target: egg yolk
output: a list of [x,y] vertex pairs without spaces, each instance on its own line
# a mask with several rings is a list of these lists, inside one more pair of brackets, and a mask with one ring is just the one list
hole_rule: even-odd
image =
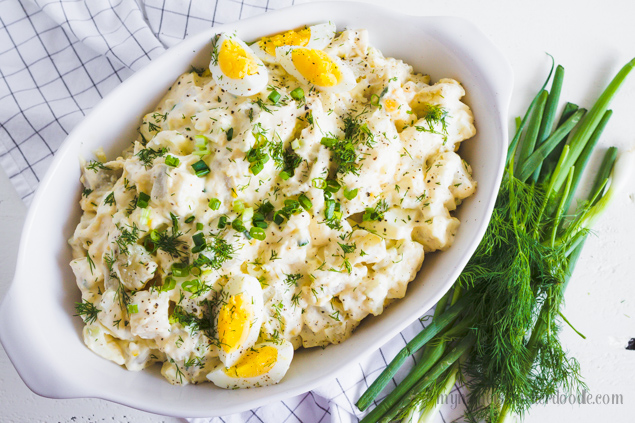
[[240,378],[250,378],[262,375],[268,373],[273,367],[277,360],[278,350],[272,346],[265,346],[258,349],[251,349],[233,366],[225,371],[230,377]]
[[310,39],[311,32],[309,28],[306,28],[298,31],[291,30],[284,33],[269,37],[263,37],[258,43],[263,50],[269,54],[275,57],[275,48],[286,45],[301,46],[306,46]]
[[317,86],[326,87],[330,87],[336,85],[341,81],[342,77],[341,73],[338,67],[324,51],[313,49],[294,49],[292,52],[292,60],[294,65],[298,72],[303,76],[311,83]]
[[221,307],[218,316],[218,322],[217,326],[221,347],[225,353],[229,353],[239,348],[244,342],[248,336],[252,318],[251,305],[245,302],[242,293],[229,298],[228,302]]
[[218,56],[218,62],[223,74],[232,79],[242,79],[246,76],[255,74],[258,70],[258,64],[252,55],[246,52],[244,48],[238,43],[232,40],[226,39],[222,44]]
[[384,103],[385,103],[386,110],[389,112],[393,112],[394,111],[398,108],[398,104],[395,100],[391,99],[386,99]]

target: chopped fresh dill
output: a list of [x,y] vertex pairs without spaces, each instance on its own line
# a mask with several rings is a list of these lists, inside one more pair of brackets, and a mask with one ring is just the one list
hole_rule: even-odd
[[128,246],[136,243],[139,238],[139,229],[134,222],[133,225],[125,227],[125,225],[123,226],[116,225],[121,233],[115,242],[119,248],[119,252],[123,254],[128,254]]
[[387,202],[383,199],[380,199],[378,203],[374,207],[370,208],[366,208],[366,209],[363,215],[363,221],[378,221],[384,219],[384,213],[388,210],[389,206]]
[[165,147],[161,147],[158,151],[151,148],[145,148],[141,150],[135,155],[139,157],[139,161],[143,164],[146,169],[152,167],[154,159],[164,156],[169,150]]
[[94,268],[95,270],[95,264],[88,251],[87,250],[86,256],[90,271],[92,276],[93,273]]
[[[419,117],[424,120],[423,126],[415,125],[415,129],[420,132],[426,132],[441,135],[447,140],[447,123],[446,119],[449,117],[447,109],[439,105],[434,105],[429,103],[425,103]],[[440,124],[440,130],[436,129]]]
[[350,173],[355,175],[359,175],[362,164],[363,158],[358,156],[357,147],[360,145],[364,145],[370,148],[375,144],[374,136],[368,127],[366,123],[361,123],[360,117],[367,111],[363,111],[356,115],[350,114],[343,118],[344,128],[344,138],[340,139],[334,136],[326,137],[322,138],[321,144],[329,148],[336,167],[335,173],[343,176]]
[[216,270],[220,269],[224,263],[232,259],[236,251],[235,246],[219,235],[215,235],[207,245],[206,251],[210,253],[206,254],[200,254],[197,260],[202,265],[207,265]]
[[285,274],[286,277],[284,281],[285,284],[290,287],[293,286],[297,286],[297,282],[303,277],[302,274],[298,273],[296,274]]
[[83,302],[75,302],[75,308],[76,312],[75,316],[78,316],[82,318],[86,324],[91,324],[95,322],[97,318],[97,316],[100,311],[94,304],[86,300],[81,301]]
[[99,161],[95,160],[91,160],[86,166],[85,168],[88,170],[92,170],[92,171],[96,172],[99,170],[112,170],[112,169],[108,167],[103,163]]
[[130,216],[132,213],[137,207],[138,196],[136,194],[131,201],[126,209],[126,215]]
[[116,205],[116,201],[114,196],[114,192],[111,192],[105,197],[104,202],[105,205]]

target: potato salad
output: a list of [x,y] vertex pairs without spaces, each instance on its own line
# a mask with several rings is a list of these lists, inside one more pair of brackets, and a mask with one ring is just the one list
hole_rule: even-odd
[[212,39],[210,67],[182,74],[152,112],[143,117],[138,136],[120,156],[110,161],[99,151],[96,160],[82,163],[82,217],[70,242],[75,259],[70,263],[83,299],[75,307],[85,323],[83,341],[93,352],[134,372],[160,362],[162,375],[173,385],[211,381],[220,388],[248,388],[278,383],[288,370],[295,350],[344,342],[367,315],[379,315],[389,303],[406,295],[407,284],[415,278],[427,253],[450,248],[460,223],[451,213],[477,188],[469,166],[457,153],[460,142],[475,135],[472,112],[460,99],[466,94],[459,81],[444,78],[435,83],[403,61],[386,57],[371,45],[366,30],[336,31],[334,24],[326,23],[259,39],[249,46],[234,33],[220,33]]

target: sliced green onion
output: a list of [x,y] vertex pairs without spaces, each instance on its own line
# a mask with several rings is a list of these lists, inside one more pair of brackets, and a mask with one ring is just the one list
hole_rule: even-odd
[[330,148],[337,144],[338,140],[335,138],[327,137],[323,137],[320,143],[325,146]]
[[156,230],[152,230],[151,232],[150,230],[149,238],[154,242],[156,242],[160,240],[160,238],[159,234]]
[[259,212],[266,216],[270,213],[274,211],[274,207],[271,203],[271,202],[267,200],[268,201],[263,202],[258,208]]
[[315,188],[320,189],[324,189],[326,186],[326,180],[322,178],[314,178],[312,181],[312,186]]
[[202,231],[204,227],[205,226],[201,223],[199,221],[196,225],[196,230],[198,231]]
[[211,198],[208,204],[211,210],[217,210],[220,208],[221,202],[220,200],[216,198]]
[[196,135],[194,136],[195,146],[200,150],[202,150],[207,148],[207,144],[209,140],[206,136],[202,135]]
[[196,150],[191,153],[198,156],[203,156],[211,154],[211,151],[208,149],[204,149],[206,150]]
[[205,238],[203,233],[201,232],[194,234],[192,237],[193,240],[195,245],[192,249],[192,253],[198,253],[204,250],[207,246]]
[[199,289],[200,285],[201,285],[199,279],[196,279],[182,283],[181,288],[186,291],[191,293],[195,293]]
[[148,225],[150,217],[151,211],[151,209],[149,208],[145,208],[141,211],[140,220],[140,224],[146,226]]
[[294,99],[299,101],[299,100],[303,99],[305,94],[304,93],[303,89],[301,87],[297,87],[297,88],[292,91],[291,90],[290,96]]
[[290,178],[290,174],[289,173],[285,171],[281,171],[279,174],[280,178],[283,180],[288,180]]
[[231,141],[233,138],[233,131],[234,133],[233,127],[231,128],[229,128],[226,132],[227,141]]
[[276,211],[273,216],[273,220],[276,224],[281,225],[284,221],[285,217],[284,216],[280,211]]
[[138,305],[136,304],[128,304],[127,306],[127,310],[129,314],[139,313],[138,312]]
[[264,163],[261,161],[256,161],[258,162],[254,162],[249,168],[253,175],[258,175],[264,168]]
[[358,190],[357,188],[350,190],[347,188],[345,188],[343,193],[345,198],[349,200],[350,200],[354,199],[357,195],[358,194]]
[[335,201],[333,200],[326,200],[325,203],[325,209],[324,214],[325,212],[325,217],[327,220],[331,220],[333,218],[335,210]]
[[169,155],[167,155],[165,159],[165,164],[172,167],[178,167],[180,163],[180,162],[179,158]]
[[234,201],[232,205],[234,211],[238,213],[242,213],[245,209],[245,206],[243,201],[239,199],[238,199]]
[[242,218],[243,222],[247,222],[251,221],[254,215],[254,211],[253,208],[245,208],[244,212],[242,214]]
[[292,149],[296,150],[300,148],[301,146],[300,140],[296,138],[296,139],[293,140],[291,144]]
[[189,275],[189,265],[186,263],[173,263],[171,267],[171,270],[174,276],[179,277],[184,277],[188,275]]
[[139,192],[138,198],[137,201],[137,205],[138,207],[143,209],[147,207],[150,199],[149,195],[143,192]]
[[232,224],[232,228],[237,231],[239,232],[243,232],[247,230],[246,229],[241,219],[239,218],[237,218],[233,220]]
[[304,194],[301,194],[298,199],[299,202],[302,207],[307,211],[309,211],[312,207],[312,203],[308,197]]
[[249,231],[250,235],[254,238],[261,241],[265,239],[266,235],[265,230],[259,227],[252,227]]
[[185,218],[185,223],[192,223],[194,221],[195,217],[193,214],[192,216],[191,216],[186,219]]
[[379,95],[375,94],[372,94],[370,100],[371,105],[377,107],[381,105],[379,103],[380,99]]
[[265,220],[265,216],[260,212],[256,211],[252,219],[252,225],[258,227],[265,229],[269,226]]
[[206,163],[203,160],[199,160],[199,161],[191,165],[193,169],[195,172],[196,176],[201,177],[202,177],[210,173],[210,169]]
[[341,185],[335,180],[330,179],[326,181],[325,191],[332,193],[334,193],[338,192],[341,187]]
[[160,292],[164,292],[169,291],[175,288],[176,284],[176,280],[172,277],[168,275],[165,279],[163,284],[159,289]]
[[281,97],[281,94],[275,90],[274,90],[269,94],[268,98],[272,103],[277,104]]
[[228,216],[222,216],[219,218],[218,227],[219,229],[223,229],[226,227],[228,218],[226,217]]

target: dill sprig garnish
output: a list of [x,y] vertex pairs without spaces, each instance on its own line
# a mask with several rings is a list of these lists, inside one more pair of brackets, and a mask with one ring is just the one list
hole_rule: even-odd
[[366,208],[363,217],[363,221],[378,221],[384,219],[384,214],[389,208],[389,206],[385,199],[381,198],[374,207]]
[[128,254],[128,246],[136,243],[139,238],[139,229],[134,222],[132,226],[122,225],[117,224],[116,226],[121,233],[115,242],[119,248],[119,252],[123,254]]
[[112,170],[112,169],[106,166],[103,162],[95,160],[91,160],[85,167],[87,170],[91,170],[95,172],[99,170]]
[[343,118],[344,127],[343,132],[343,139],[339,139],[333,135],[322,138],[321,143],[330,149],[334,164],[336,165],[335,174],[343,176],[350,173],[359,176],[363,158],[359,156],[357,149],[359,145],[364,145],[370,148],[374,146],[375,142],[374,135],[366,123],[361,123],[361,116],[367,112],[363,111],[355,115],[351,113]]
[[100,311],[94,304],[86,300],[81,301],[83,302],[76,302],[75,305],[76,314],[73,316],[77,316],[81,317],[86,324],[91,324],[95,322]]
[[116,201],[114,196],[114,192],[111,192],[105,197],[104,202],[105,205],[116,205]]
[[278,136],[278,141],[272,141],[270,147],[270,153],[276,165],[276,168],[281,170],[280,177],[284,180],[286,180],[293,176],[296,168],[301,164],[302,159],[293,149],[289,148],[285,149],[282,141]]
[[[441,135],[446,139],[448,134],[447,127],[448,110],[442,106],[428,103],[424,103],[421,111],[419,112],[420,118],[424,120],[423,126],[415,125],[415,129],[420,132],[426,132],[434,134]],[[440,124],[440,128],[438,131],[437,128]]]
[[183,234],[178,231],[178,226],[175,231],[175,225],[170,230],[166,229],[162,231],[155,231],[152,240],[154,244],[155,251],[159,249],[164,251],[174,258],[178,258],[188,253],[184,247],[187,245],[186,241],[179,239]]
[[215,270],[220,269],[225,262],[231,260],[236,251],[236,247],[221,236],[221,234],[213,235],[210,243],[208,241],[205,251],[199,255],[194,264],[198,266],[206,265]]
[[297,286],[297,282],[303,277],[303,275],[299,273],[295,274],[285,274],[285,278],[284,282],[287,286],[291,287],[293,286]]
[[156,158],[164,156],[169,150],[165,147],[161,147],[158,151],[151,148],[145,148],[136,153],[136,156],[139,157],[139,160],[144,166],[147,169],[153,166],[153,162]]

